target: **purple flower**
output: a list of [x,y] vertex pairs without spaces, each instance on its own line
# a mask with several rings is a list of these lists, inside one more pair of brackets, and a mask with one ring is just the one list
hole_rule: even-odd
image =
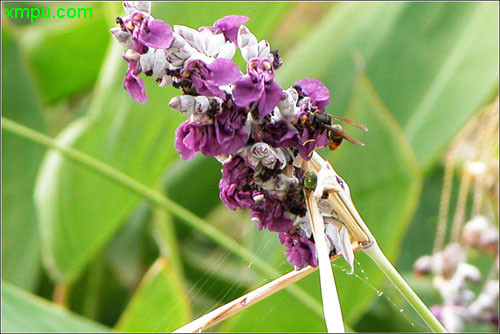
[[295,85],[300,87],[303,93],[310,97],[312,102],[314,102],[318,108],[321,112],[325,112],[325,106],[330,103],[330,97],[328,88],[322,84],[319,80],[311,78],[306,78],[296,82]]
[[297,130],[289,125],[287,121],[278,121],[273,123],[265,125],[262,130],[255,134],[256,140],[265,142],[274,147],[297,147],[298,145],[299,134]]
[[207,156],[214,156],[222,154],[230,155],[235,153],[247,142],[249,135],[245,128],[245,124],[247,116],[246,111],[228,103],[227,103],[224,109],[213,117],[213,123],[208,122],[198,123],[187,120],[180,125],[176,131],[175,146],[183,159],[187,160],[192,159],[195,155],[197,151]]
[[252,58],[247,65],[247,75],[237,81],[234,87],[233,94],[236,104],[242,107],[246,107],[253,102],[257,102],[257,108],[259,116],[264,116],[270,114],[280,101],[282,90],[280,86],[274,81],[274,73],[272,61],[267,58]]
[[253,206],[250,215],[252,218],[256,218],[259,222],[258,227],[259,230],[265,228],[271,231],[278,232],[283,232],[287,231],[291,229],[293,225],[292,221],[286,212],[285,205],[278,199],[270,196],[266,196],[262,204]]
[[131,33],[132,35],[133,46],[134,50],[142,54],[146,53],[149,47],[157,49],[168,49],[171,45],[174,39],[171,27],[166,23],[160,20],[154,19],[148,15],[140,12],[135,12],[129,17],[121,22],[122,30]]
[[208,65],[200,60],[191,60],[180,73],[185,78],[190,79],[199,94],[207,96],[215,96],[224,99],[226,94],[218,87],[220,86],[232,84],[238,80],[242,75],[237,66],[232,60],[223,58],[218,58]]
[[229,162],[224,163],[222,171],[222,178],[219,184],[220,193],[220,197],[224,204],[230,209],[235,210],[239,207],[243,209],[249,209],[254,204],[252,187],[249,185],[252,180],[254,172],[253,168],[240,156],[234,156]]
[[287,233],[279,233],[280,242],[288,249],[284,252],[288,261],[288,262],[297,267],[302,267],[308,264],[314,267],[318,265],[316,253],[315,244],[306,238],[301,237],[296,235],[291,235]]
[[248,21],[248,17],[244,16],[236,15],[229,15],[231,16],[226,16],[220,19],[214,23],[213,27],[216,28],[216,32],[222,32],[227,40],[231,41],[237,45],[237,39],[238,29],[239,25],[244,23]]
[[123,86],[129,93],[134,100],[140,103],[146,103],[148,99],[145,92],[145,86],[143,80],[137,76],[141,72],[141,68],[139,62],[139,57],[133,57],[137,59],[127,57],[127,52],[122,56],[128,63],[128,70],[125,77]]

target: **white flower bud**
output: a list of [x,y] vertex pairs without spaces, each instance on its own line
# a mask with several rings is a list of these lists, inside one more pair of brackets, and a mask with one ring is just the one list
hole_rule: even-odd
[[124,3],[123,1],[123,6],[126,12],[130,15],[134,12],[137,11],[141,11],[149,14],[151,11],[151,1],[125,1]]
[[236,47],[235,44],[229,41],[227,41],[220,49],[218,55],[217,53],[217,58],[222,58],[231,59],[233,58],[236,51]]
[[196,95],[195,100],[194,112],[199,113],[204,113],[208,111],[210,107],[210,102],[208,98],[204,96],[197,96]]
[[484,231],[488,229],[489,225],[487,218],[484,216],[478,215],[464,225],[462,233],[462,238],[466,244],[476,247],[480,245],[481,234],[482,235]]
[[169,106],[173,109],[179,111],[183,114],[186,115],[190,115],[194,113],[195,99],[195,97],[190,95],[183,95],[179,96],[176,96],[171,99],[169,103]]
[[156,49],[154,53],[153,74],[155,77],[159,77],[163,75],[167,66],[167,64],[164,50],[160,49]]
[[153,67],[155,59],[155,49],[151,48],[149,48],[148,52],[145,54],[141,55],[140,60],[140,64],[143,72],[153,71]]
[[139,59],[142,56],[139,53],[132,49],[128,49],[125,53],[124,55],[127,59],[132,60],[134,61]]
[[183,47],[186,43],[186,41],[178,34],[174,32],[173,34],[174,38],[173,42],[172,43],[170,48],[179,49]]
[[259,48],[257,39],[249,30],[245,25],[241,25],[238,31],[237,42],[238,40],[238,45],[240,49],[242,57],[248,62],[251,58],[258,57],[259,53]]
[[[207,44],[207,48],[206,54],[211,57],[215,57],[220,51],[221,49],[225,44],[225,38],[223,34],[211,34],[210,36],[206,36]],[[209,31],[211,30],[205,29],[205,31]]]
[[207,48],[205,35],[203,35],[198,31],[194,29],[185,26],[179,25],[174,25],[174,31],[183,38],[184,38],[186,42],[200,52],[206,55],[207,53]]
[[161,87],[163,87],[171,85],[173,82],[173,78],[165,74],[165,75],[162,76],[162,80],[159,85]]
[[277,106],[282,116],[286,119],[290,120],[298,113],[298,108],[296,108],[296,104],[298,99],[298,94],[296,90],[292,88],[283,91],[280,101]]
[[258,44],[258,57],[261,58],[269,57],[270,55],[270,47],[269,43],[265,40],[261,40]]
[[417,275],[425,275],[429,274],[432,270],[432,263],[433,259],[432,256],[426,255],[427,256],[422,256],[418,258],[413,267],[414,270]]
[[110,31],[115,39],[123,46],[128,49],[132,49],[133,47],[133,42],[131,38],[131,34],[128,32],[122,31],[120,27],[115,27],[110,29]]
[[479,270],[474,266],[466,263],[460,263],[457,267],[457,269],[455,275],[457,279],[471,282],[478,283],[481,281],[481,274]]

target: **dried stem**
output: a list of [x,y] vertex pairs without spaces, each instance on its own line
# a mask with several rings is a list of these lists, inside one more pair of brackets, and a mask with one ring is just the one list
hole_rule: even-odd
[[464,166],[458,197],[453,224],[451,235],[451,242],[458,242],[460,238],[460,234],[462,226],[464,222],[468,193],[470,187],[471,179],[471,175],[466,166]]
[[445,166],[443,186],[440,201],[439,212],[436,235],[434,242],[433,254],[442,250],[444,243],[445,238],[449,212],[451,194],[453,179],[454,163],[455,153],[453,148],[446,157],[445,162]]
[[[268,297],[303,278],[315,271],[317,267],[308,266],[298,270],[294,270],[236,299],[208,313],[173,332],[176,333],[193,333],[202,331],[226,319],[252,305]],[[353,247],[355,251],[361,250],[358,244],[354,242]],[[331,257],[331,261],[340,257],[340,253]]]

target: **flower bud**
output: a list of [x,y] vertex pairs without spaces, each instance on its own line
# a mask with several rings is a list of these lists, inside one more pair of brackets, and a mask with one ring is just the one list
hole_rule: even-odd
[[179,111],[183,114],[186,115],[190,115],[194,113],[195,99],[196,98],[190,95],[182,95],[180,96],[176,96],[171,99],[169,103],[169,106],[173,109]]
[[218,58],[222,58],[231,59],[233,58],[236,51],[236,47],[234,43],[227,41],[220,49],[217,55]]
[[[210,32],[211,35],[203,34],[206,40],[206,44],[207,46],[206,51],[207,49],[206,54],[211,57],[215,57],[220,51],[221,49],[225,44],[225,38],[223,34],[214,34]],[[206,29],[203,31],[211,31],[207,29]]]
[[432,270],[432,263],[433,259],[432,256],[426,255],[427,256],[422,256],[418,258],[413,267],[414,271],[417,276],[422,276],[430,274]]
[[185,26],[179,25],[174,25],[173,30],[180,36],[190,45],[200,52],[206,55],[207,53],[207,45],[206,41],[205,36],[198,31],[194,29]]
[[139,53],[132,49],[128,49],[124,54],[124,56],[126,59],[134,61],[139,59],[142,56]]
[[278,108],[282,116],[286,119],[290,119],[297,114],[298,110],[298,108],[296,108],[297,98],[298,100],[298,94],[296,90],[292,88],[283,91],[282,94],[280,101],[278,104]]
[[248,29],[245,25],[241,25],[238,31],[237,41],[243,58],[248,62],[252,58],[258,57],[259,53],[259,47],[257,39]]
[[462,233],[462,238],[467,245],[475,247],[479,247],[480,243],[481,235],[488,229],[489,225],[487,218],[483,216],[478,215],[464,225]]
[[479,283],[481,280],[481,274],[479,270],[474,266],[466,263],[460,263],[457,267],[457,269],[455,275],[458,279],[462,279],[465,281],[467,281],[475,283]]
[[151,1],[123,1],[123,6],[126,12],[130,15],[131,15],[136,11],[141,11],[149,14],[151,11]]
[[110,29],[110,31],[114,38],[123,46],[128,49],[132,49],[133,47],[133,43],[130,32],[122,31],[120,27],[115,27]]
[[208,111],[210,107],[210,102],[208,98],[204,96],[197,96],[196,95],[195,100],[194,112],[199,113],[204,113]]
[[258,57],[261,58],[269,57],[270,53],[270,48],[269,43],[265,40],[261,40],[258,44]]

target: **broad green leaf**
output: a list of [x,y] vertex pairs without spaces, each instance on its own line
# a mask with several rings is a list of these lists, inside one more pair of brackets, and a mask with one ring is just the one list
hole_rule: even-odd
[[[349,118],[364,123],[371,131],[358,137],[367,144],[363,149],[345,142],[337,151],[326,154],[333,159],[333,166],[349,185],[354,203],[388,257],[393,260],[415,207],[420,189],[420,175],[409,145],[397,123],[382,104],[369,82],[363,75],[358,79],[350,109]],[[310,310],[302,307],[290,313],[288,305],[299,303],[288,296],[287,292],[283,291],[272,297],[276,304],[283,298],[282,306],[272,307],[273,302],[263,301],[243,312],[233,326],[226,327],[230,331],[267,331],[270,327],[277,331],[324,331],[324,322],[322,318],[312,316]],[[349,324],[354,323],[376,294],[372,288],[354,275],[347,275],[343,259],[337,259],[334,268],[336,282],[345,322]],[[362,270],[368,274],[371,284],[377,286],[382,282],[384,276],[372,262],[358,253],[357,258],[362,264],[361,268],[356,264],[356,271]],[[321,301],[318,274],[314,274],[296,283]],[[279,245],[279,241],[275,238],[275,251],[270,250],[269,257],[273,257],[277,251],[280,255],[275,257],[275,265],[282,268],[284,247]],[[266,321],[261,318],[270,312],[274,315]],[[259,248],[271,241],[259,242],[255,246]],[[275,319],[280,319],[279,326],[274,324]]]
[[359,68],[365,68],[382,100],[403,128],[416,155],[418,163],[427,168],[476,109],[486,102],[498,85],[498,3],[344,3],[335,6],[306,40],[289,53],[282,68],[277,72],[280,81],[289,85],[303,77],[318,77],[329,87],[333,97],[330,109],[334,114],[344,114],[352,92],[354,79]]
[[[68,280],[73,278],[87,262],[109,239],[135,206],[140,198],[121,186],[80,166],[66,160],[58,152],[52,151],[47,154],[38,178],[36,193],[36,202],[39,213],[46,260],[52,272],[60,279]],[[154,186],[159,180],[161,175],[168,163],[177,157],[173,144],[174,129],[180,120],[180,116],[165,110],[163,106],[162,92],[150,86],[150,97],[155,96],[149,105],[140,105],[133,102],[125,92],[113,92],[110,97],[117,105],[111,112],[102,113],[100,117],[80,119],[68,127],[58,138],[64,144],[73,146],[103,161],[150,186]]]
[[172,269],[165,259],[159,258],[146,274],[143,279],[129,304],[124,312],[117,325],[117,330],[123,332],[170,332],[178,328],[187,322],[190,318],[190,308],[188,299],[179,276]]
[[[40,18],[29,24],[22,32],[24,54],[33,71],[34,77],[45,103],[52,104],[68,96],[74,95],[79,91],[91,88],[97,78],[98,72],[105,55],[106,48],[110,38],[109,29],[114,23],[108,12],[104,3],[87,3],[57,3],[49,7],[51,16],[55,15],[59,8],[65,9],[64,13],[70,8],[91,9],[86,12],[80,11],[81,18]],[[87,17],[83,18],[84,13]]]
[[[43,155],[44,149],[12,134],[2,130],[2,278],[25,289],[31,290],[35,287],[40,267],[40,263],[38,230],[33,199],[33,191],[36,174]],[[23,124],[43,132],[45,122],[39,106],[32,82],[20,57],[17,44],[10,32],[2,27],[2,115]]]
[[1,326],[2,332],[104,332],[109,332],[108,328],[75,314],[69,312],[41,298],[37,297],[2,280],[2,324]]

